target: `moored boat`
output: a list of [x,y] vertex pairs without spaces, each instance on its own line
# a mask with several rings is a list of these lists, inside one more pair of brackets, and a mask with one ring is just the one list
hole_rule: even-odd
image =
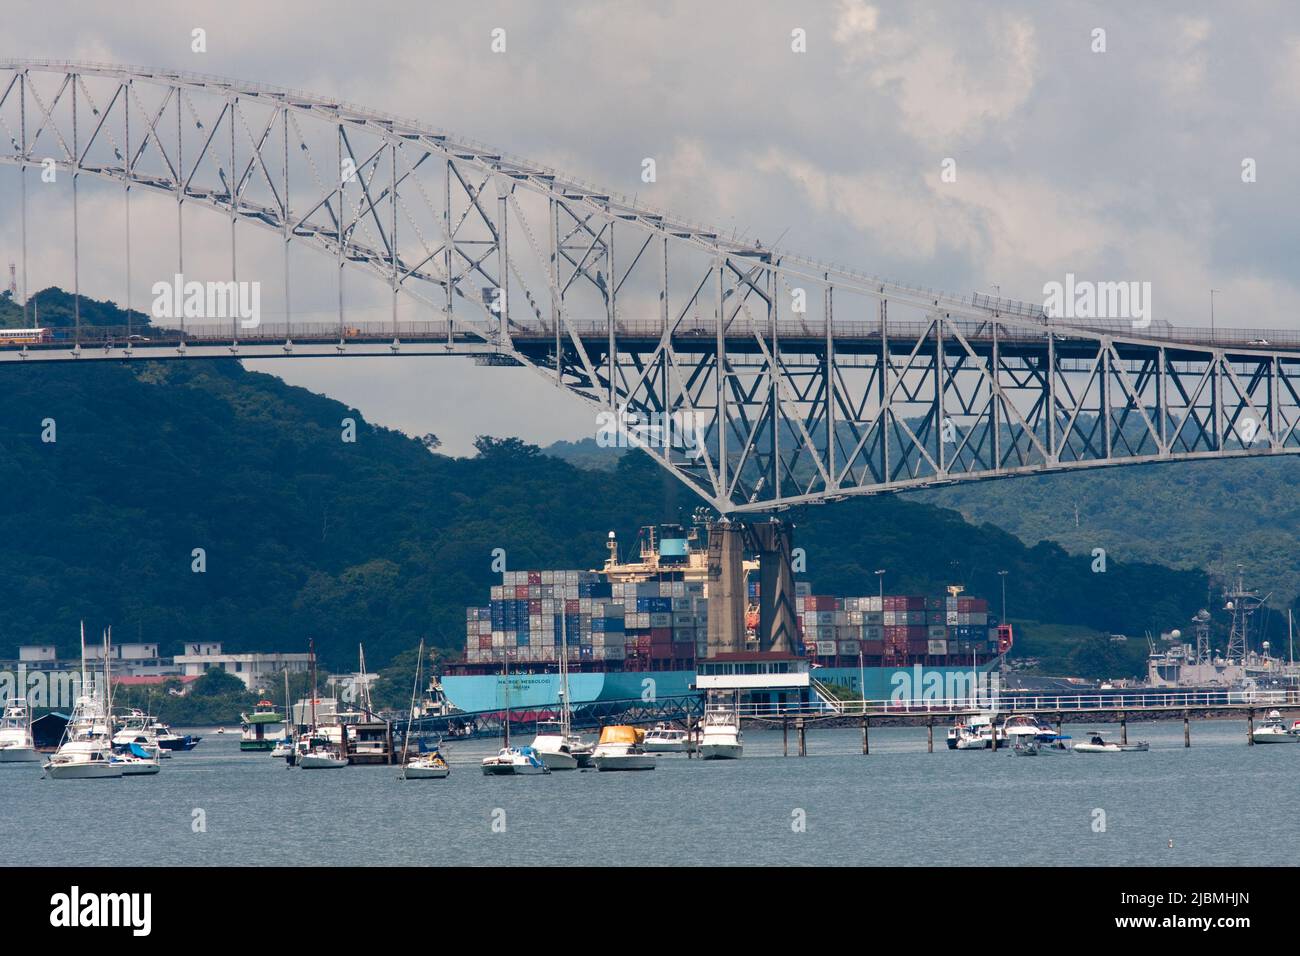
[[729,759],[739,759],[743,752],[736,693],[712,692],[707,700],[699,749],[701,757],[706,760]]
[[35,762],[41,759],[35,748],[30,730],[31,720],[30,708],[25,698],[11,699],[6,705],[0,720],[0,763]]
[[271,701],[263,699],[259,701],[252,714],[241,714],[241,730],[240,751],[272,751],[275,747],[277,738],[283,734],[284,727],[283,718]]
[[598,771],[620,771],[653,770],[657,764],[657,758],[652,754],[646,753],[643,747],[644,731],[629,725],[613,725],[602,728],[601,735],[593,754],[593,760]]
[[1279,711],[1271,710],[1261,725],[1252,731],[1252,738],[1255,743],[1300,743],[1300,736],[1287,726]]
[[514,748],[510,747],[503,747],[493,756],[482,759],[482,767],[484,775],[526,775],[549,774],[550,770],[542,760],[540,755],[531,747]]
[[645,733],[643,747],[647,753],[687,753],[695,749],[695,742],[689,732],[683,729],[675,728],[661,723]]
[[1080,753],[1105,753],[1144,752],[1149,750],[1149,743],[1140,741],[1129,744],[1124,744],[1107,741],[1099,734],[1093,733],[1088,740],[1073,744],[1073,751]]

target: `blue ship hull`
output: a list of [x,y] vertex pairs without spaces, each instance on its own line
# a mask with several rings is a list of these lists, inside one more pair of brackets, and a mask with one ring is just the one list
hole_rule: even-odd
[[[868,667],[861,671],[855,667],[820,667],[813,670],[813,677],[824,683],[842,685],[859,694],[859,684],[864,681],[867,700],[939,698],[964,695],[971,682],[972,667],[916,667]],[[507,708],[543,708],[557,705],[560,695],[560,675],[553,673],[530,674],[446,675],[440,679],[444,692],[451,703],[464,712],[490,711]],[[630,671],[569,674],[570,699],[573,706],[596,702],[636,699],[660,699],[688,694],[694,690],[696,675],[694,670],[670,671]],[[981,682],[987,682],[996,665],[988,663],[976,667]]]

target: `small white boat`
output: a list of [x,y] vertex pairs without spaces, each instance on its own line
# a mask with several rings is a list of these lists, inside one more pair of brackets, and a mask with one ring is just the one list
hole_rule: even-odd
[[94,750],[64,751],[54,754],[44,766],[45,773],[52,779],[82,779],[119,778],[123,776],[123,767],[121,762],[113,759],[110,751],[105,748]]
[[1141,741],[1130,744],[1121,744],[1104,740],[1100,734],[1094,734],[1085,742],[1074,743],[1073,751],[1080,753],[1105,753],[1144,752],[1149,750],[1149,743]]
[[286,738],[276,741],[275,745],[270,752],[270,756],[283,759],[289,757],[293,752],[292,740]]
[[689,731],[671,727],[661,723],[645,733],[643,744],[644,750],[648,753],[686,753],[695,750],[695,743]]
[[295,757],[295,765],[303,769],[335,769],[348,766],[348,761],[337,744],[332,743],[325,735],[313,731],[305,735],[299,740]]
[[741,731],[735,694],[712,694],[706,708],[699,748],[701,757],[706,760],[729,759],[739,759],[743,752]]
[[30,729],[30,709],[25,698],[16,698],[9,701],[0,717],[0,763],[36,762],[41,759],[34,746]]
[[531,746],[550,770],[569,770],[591,765],[592,747],[578,735],[568,732],[564,721],[540,721],[537,726],[537,732]]
[[640,729],[626,725],[613,725],[602,728],[600,739],[593,753],[593,760],[598,771],[621,771],[654,770],[657,758],[652,754],[646,753],[642,745],[645,733]]
[[297,758],[297,765],[302,769],[334,769],[346,767],[348,763],[347,759],[340,756],[337,751],[325,748],[315,748],[299,754]]
[[437,750],[410,759],[403,767],[402,779],[443,779],[449,775],[450,769],[445,760]]
[[482,762],[482,770],[485,775],[524,775],[549,774],[550,770],[535,750],[531,747],[515,748],[503,746],[495,756],[484,758]]
[[948,749],[961,750],[981,750],[991,748],[995,733],[1001,748],[1006,739],[1005,733],[997,728],[994,723],[995,713],[990,711],[958,719],[948,731],[947,740]]
[[161,767],[160,758],[157,752],[150,753],[137,744],[130,744],[127,753],[114,754],[113,761],[121,765],[123,776],[159,774]]
[[1287,726],[1279,711],[1272,709],[1260,726],[1254,729],[1252,733],[1252,738],[1255,743],[1300,743],[1300,736]]

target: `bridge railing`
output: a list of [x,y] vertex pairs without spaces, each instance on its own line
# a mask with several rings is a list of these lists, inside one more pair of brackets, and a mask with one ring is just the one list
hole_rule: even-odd
[[815,701],[810,703],[742,703],[739,712],[742,717],[758,719],[781,719],[803,716],[924,716],[928,714],[950,714],[993,712],[1003,716],[1018,712],[1097,712],[1199,709],[1218,707],[1300,707],[1300,689],[1274,689],[1246,691],[1208,689],[1079,694],[1028,694],[1015,692],[967,697],[913,699]]

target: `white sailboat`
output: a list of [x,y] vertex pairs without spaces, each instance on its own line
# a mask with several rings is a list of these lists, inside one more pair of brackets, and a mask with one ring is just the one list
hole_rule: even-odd
[[309,729],[298,741],[296,757],[296,765],[302,769],[336,769],[348,766],[347,755],[343,753],[341,744],[336,743],[316,726],[316,703],[318,692],[313,638],[310,644],[312,663],[311,723]]
[[40,760],[40,756],[35,749],[31,733],[31,714],[29,705],[25,698],[17,698],[9,701],[0,717],[0,763],[35,762]]
[[487,757],[482,760],[482,772],[486,775],[527,775],[550,774],[549,769],[533,747],[514,748],[510,744],[510,697],[508,665],[503,657],[503,673],[506,677],[504,718],[503,723],[503,746],[496,755]]
[[569,697],[567,639],[567,629],[566,618],[561,615],[561,644],[560,667],[561,684],[560,717],[559,721],[539,721],[532,746],[549,770],[569,770],[591,765],[592,747],[579,736],[572,733]]
[[415,718],[416,708],[416,700],[420,683],[424,639],[421,639],[417,656],[417,665],[414,682],[406,732],[403,739],[402,770],[401,779],[442,779],[447,777],[450,771],[449,766],[437,748],[428,753],[421,753],[413,757],[409,757],[409,741],[412,734],[412,724]]
[[81,637],[82,661],[81,682],[78,695],[60,747],[43,768],[51,779],[90,779],[119,778],[123,776],[123,763],[115,759],[112,751],[108,693],[108,657],[110,638],[105,634],[105,679],[103,692],[89,679],[85,666],[84,622]]

